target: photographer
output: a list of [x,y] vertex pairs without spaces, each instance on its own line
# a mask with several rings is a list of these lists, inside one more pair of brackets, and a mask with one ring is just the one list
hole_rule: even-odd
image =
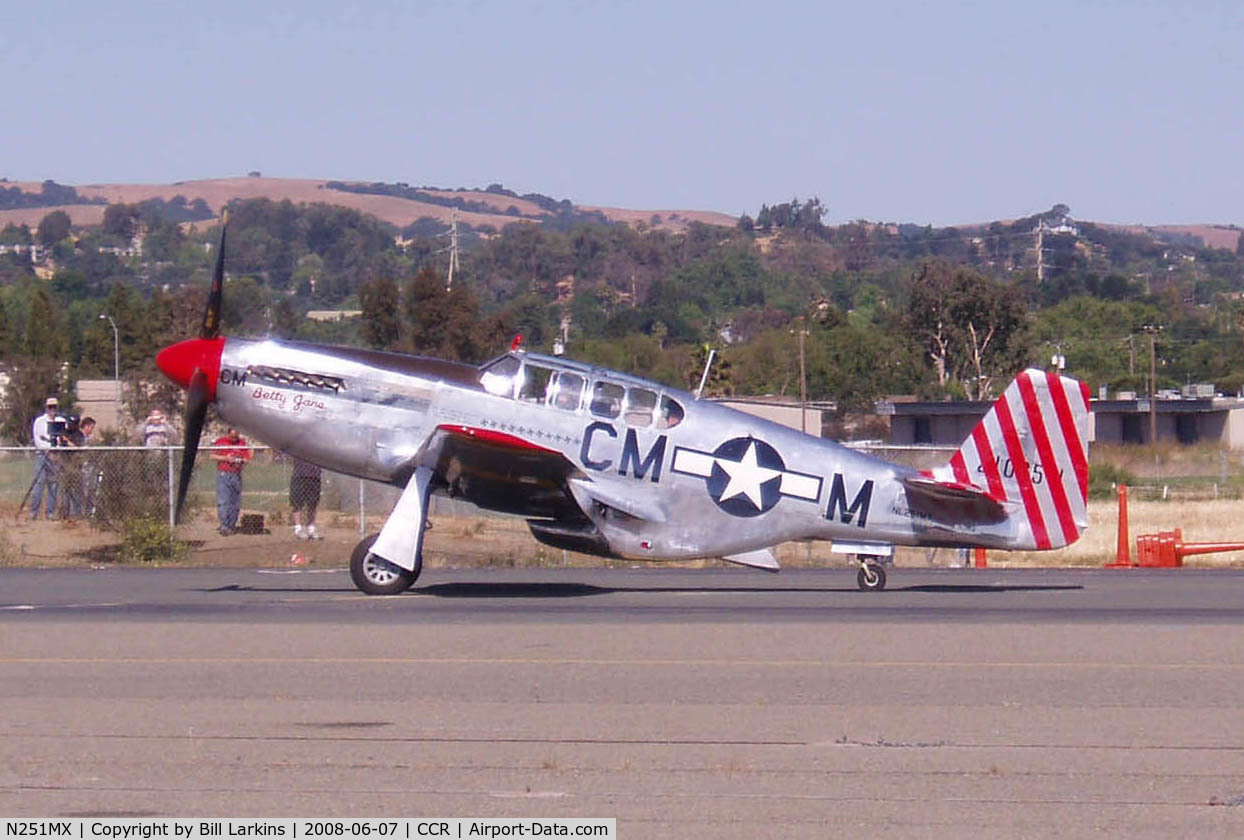
[[52,457],[58,462],[60,482],[62,486],[60,516],[64,519],[80,517],[84,510],[84,495],[83,454],[79,451],[86,446],[86,435],[82,429],[78,415],[71,414],[66,417],[64,433],[61,437],[57,453]]
[[50,395],[45,402],[45,413],[35,418],[32,425],[32,438],[36,451],[32,486],[31,521],[38,519],[41,504],[46,494],[46,519],[55,519],[59,480],[58,467],[51,450],[62,442],[66,423],[58,418],[59,403],[56,397]]

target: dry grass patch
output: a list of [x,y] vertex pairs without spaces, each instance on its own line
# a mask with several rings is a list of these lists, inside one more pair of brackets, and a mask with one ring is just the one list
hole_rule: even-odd
[[[1185,502],[1131,501],[1129,507],[1131,549],[1135,558],[1135,539],[1139,535],[1182,528],[1185,542],[1244,542],[1244,504],[1240,500],[1221,500]],[[1000,566],[1101,566],[1115,559],[1117,540],[1117,502],[1089,502],[1089,528],[1078,542],[1064,549],[1046,552],[989,552],[989,563]],[[1186,565],[1203,567],[1244,566],[1244,551],[1187,558]]]

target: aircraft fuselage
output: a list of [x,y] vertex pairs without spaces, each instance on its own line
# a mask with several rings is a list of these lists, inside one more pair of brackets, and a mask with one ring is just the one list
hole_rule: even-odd
[[[900,478],[915,471],[655,383],[534,353],[514,353],[484,367],[361,349],[227,338],[224,344],[214,398],[221,418],[274,447],[337,472],[403,487],[420,464],[436,469],[435,491],[463,496],[481,506],[553,522],[588,519],[604,541],[599,553],[632,558],[669,559],[732,555],[797,539],[826,539],[864,544],[1015,545],[1012,523],[947,525],[910,511]],[[428,442],[438,437],[469,435],[472,447],[429,455]]]

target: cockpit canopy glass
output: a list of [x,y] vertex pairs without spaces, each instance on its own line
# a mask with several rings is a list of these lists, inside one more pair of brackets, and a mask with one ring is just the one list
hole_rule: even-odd
[[584,377],[576,373],[561,370],[557,375],[553,386],[550,392],[550,403],[559,409],[572,412],[578,410],[586,381]]
[[596,381],[593,387],[590,409],[591,413],[597,416],[612,419],[620,415],[625,392],[621,386],[605,381]]
[[681,404],[667,396],[661,396],[660,409],[657,418],[657,428],[662,429],[668,429],[677,426],[683,419],[685,414]]
[[670,429],[681,423],[685,416],[682,405],[670,397],[640,386],[625,386],[603,379],[594,380],[590,385],[585,373],[540,364],[508,354],[483,367],[479,380],[487,392],[499,396],[552,406],[562,411],[576,412],[585,406],[595,416],[607,419],[621,419],[628,425],[640,428]]
[[524,367],[524,372],[518,395],[520,400],[535,402],[544,402],[554,373],[552,369],[528,363]]
[[627,425],[644,428],[652,423],[654,410],[656,407],[658,398],[656,393],[647,389],[633,387],[628,389],[624,420]]
[[480,381],[486,392],[499,396],[512,397],[514,392],[515,377],[519,370],[520,366],[519,360],[512,356],[503,356],[486,367],[480,377]]

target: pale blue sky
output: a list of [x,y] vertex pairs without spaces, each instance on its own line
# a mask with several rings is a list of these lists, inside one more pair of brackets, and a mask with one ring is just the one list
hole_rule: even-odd
[[270,176],[400,181],[418,185],[482,187],[495,182],[584,204],[755,213],[761,204],[819,195],[834,221],[853,219],[945,224],[1022,216],[1064,201],[1081,220],[1151,223],[1244,223],[1244,4],[1236,2],[615,2],[217,2],[38,2],[7,3],[0,69],[6,82],[0,104],[0,177],[67,183],[158,182],[239,175],[257,169]]

